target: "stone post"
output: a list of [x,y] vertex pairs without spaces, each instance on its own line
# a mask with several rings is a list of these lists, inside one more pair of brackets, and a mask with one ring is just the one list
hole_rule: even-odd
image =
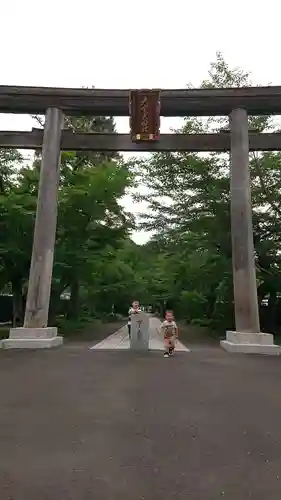
[[260,333],[259,314],[257,292],[253,238],[249,160],[248,117],[245,109],[234,109],[230,116],[231,169],[230,180],[231,227],[232,245],[233,280],[234,292],[235,321],[236,331],[228,331],[226,341],[221,342],[222,347],[231,352],[258,352],[268,354],[279,354],[280,350],[278,346],[273,345],[273,335]]
[[63,122],[63,114],[59,109],[51,108],[47,110],[44,131],[41,168],[40,175],[32,255],[27,297],[24,324],[22,328],[11,328],[9,339],[3,341],[3,348],[40,348],[56,346],[62,344],[62,337],[57,336],[57,329],[53,327],[48,327],[48,318],[50,298],[57,219],[57,200],[60,172],[60,145]]
[[131,326],[131,330],[130,349],[140,351],[149,350],[149,318],[147,314],[140,312],[141,313],[132,314]]

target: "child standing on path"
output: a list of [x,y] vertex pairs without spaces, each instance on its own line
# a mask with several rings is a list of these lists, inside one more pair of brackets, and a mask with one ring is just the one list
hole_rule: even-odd
[[174,353],[176,339],[178,338],[178,328],[176,323],[174,320],[173,312],[171,311],[166,311],[165,318],[165,319],[161,325],[161,330],[163,334],[164,338],[164,342],[165,350],[164,357],[168,357]]

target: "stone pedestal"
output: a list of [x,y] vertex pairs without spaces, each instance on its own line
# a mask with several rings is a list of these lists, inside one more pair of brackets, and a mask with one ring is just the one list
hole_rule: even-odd
[[262,333],[247,333],[232,331],[226,331],[226,339],[220,342],[222,348],[229,352],[234,353],[277,355],[281,354],[281,346],[274,344],[274,338],[272,334]]
[[57,328],[53,327],[37,328],[31,328],[22,327],[18,328],[13,328],[10,330],[10,334],[9,338],[2,341],[2,347],[5,349],[28,349],[49,348],[58,346],[63,343],[63,337],[57,335]]
[[145,313],[141,312],[136,314],[132,314],[131,329],[130,349],[134,350],[143,351],[149,349],[149,317]]

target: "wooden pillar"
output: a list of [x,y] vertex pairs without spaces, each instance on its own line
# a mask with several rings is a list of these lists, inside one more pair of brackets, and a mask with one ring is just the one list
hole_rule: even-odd
[[259,333],[260,331],[254,253],[252,221],[251,198],[249,163],[249,150],[248,121],[247,112],[243,109],[234,109],[230,115],[231,153],[231,179],[230,183],[231,213],[232,253],[234,294],[235,308],[235,317],[236,331],[243,333]]
[[32,255],[28,289],[24,323],[24,328],[43,328],[47,326],[49,309],[53,264],[56,231],[57,215],[57,201],[59,180],[60,158],[60,150],[61,134],[63,123],[63,114],[59,109],[51,108],[47,110],[45,122],[41,165],[37,207]]

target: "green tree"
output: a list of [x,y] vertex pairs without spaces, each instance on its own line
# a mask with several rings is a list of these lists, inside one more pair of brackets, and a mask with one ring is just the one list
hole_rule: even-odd
[[11,289],[13,297],[14,323],[22,318],[23,310],[23,290],[24,281],[28,279],[31,248],[32,240],[33,218],[35,212],[36,202],[36,196],[29,192],[22,191],[19,181],[20,173],[24,166],[24,162],[23,158],[19,152],[15,150],[3,150],[0,150],[0,176],[1,180],[0,203],[1,208],[0,213],[0,231],[1,235],[0,244],[0,289]]

